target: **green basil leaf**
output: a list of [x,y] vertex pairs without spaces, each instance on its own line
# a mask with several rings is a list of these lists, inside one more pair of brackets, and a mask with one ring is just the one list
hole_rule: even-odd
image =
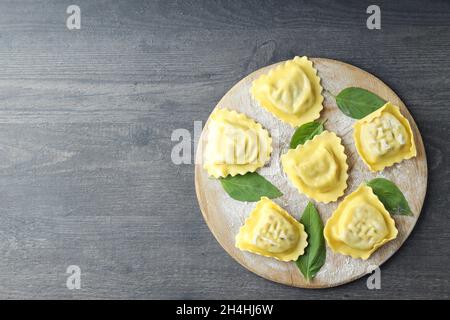
[[308,244],[303,255],[298,258],[296,264],[306,279],[309,281],[314,278],[325,262],[326,256],[326,252],[325,241],[323,233],[323,224],[320,216],[313,203],[309,202],[304,211],[300,220],[300,222],[304,225],[306,233],[308,234]]
[[392,181],[382,178],[376,178],[367,182],[367,186],[371,187],[374,193],[379,199],[383,204],[386,209],[392,214],[395,214],[412,216],[413,214],[406,199],[401,191]]
[[346,115],[352,118],[356,119],[360,119],[364,117],[378,109],[384,105],[387,102],[375,94],[367,90],[360,88],[354,87],[350,87],[341,91],[336,97],[336,102],[340,110]]
[[240,201],[254,202],[259,201],[262,196],[267,197],[271,199],[279,197],[283,195],[276,187],[262,176],[255,172],[251,172],[244,175],[229,176],[219,179],[225,191],[229,194],[231,198]]
[[291,149],[295,149],[298,145],[303,144],[308,140],[312,139],[314,136],[320,134],[324,129],[323,122],[313,121],[312,122],[306,123],[297,128],[292,137],[290,143],[290,147]]

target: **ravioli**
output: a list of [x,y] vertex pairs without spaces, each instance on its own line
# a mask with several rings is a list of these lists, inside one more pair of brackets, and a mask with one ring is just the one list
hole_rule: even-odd
[[300,57],[297,56],[293,59],[288,61],[274,68],[267,74],[261,76],[253,82],[250,92],[255,100],[263,107],[281,120],[286,122],[295,127],[319,118],[320,112],[323,108],[322,103],[324,99],[322,95],[322,89],[316,68],[315,70],[312,63],[306,56]]
[[217,178],[229,175],[234,176],[238,174],[242,175],[248,172],[253,172],[269,161],[272,150],[272,140],[267,130],[263,129],[261,125],[245,115],[237,112],[226,109],[215,109],[210,117],[206,145],[204,155],[204,167],[207,171],[209,175]]
[[361,158],[371,171],[379,171],[403,160],[413,158],[417,153],[413,134],[409,122],[400,112],[398,107],[388,102],[384,106],[365,117],[357,121],[354,125],[354,130],[353,135],[356,148]]
[[334,133],[329,131],[324,131],[319,135],[315,136],[312,140],[308,140],[304,145],[298,145],[296,149],[291,149],[285,154],[281,156],[281,161],[283,169],[289,179],[298,190],[300,192],[317,201],[326,203],[334,201],[344,194],[345,189],[347,188],[348,166],[346,161],[347,157],[344,152],[344,148],[339,137]]
[[369,186],[362,184],[358,189],[346,197],[339,205],[328,220],[324,229],[324,236],[330,248],[335,252],[350,256],[354,258],[368,259],[372,253],[385,243],[397,237],[398,231],[395,226],[395,222]]
[[304,254],[304,250],[307,245],[307,235],[304,230],[304,226],[294,218],[290,214],[268,198],[263,196],[244,223],[236,237],[236,248],[267,257],[271,257],[281,261],[293,261],[298,259],[298,257]]

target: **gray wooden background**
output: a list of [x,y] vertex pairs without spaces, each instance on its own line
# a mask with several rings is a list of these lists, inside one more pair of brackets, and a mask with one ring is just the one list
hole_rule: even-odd
[[[450,88],[450,3],[446,1],[209,1],[89,1],[1,0],[0,5],[0,298],[160,298],[179,299],[212,298],[297,299],[348,298],[450,298],[449,148]],[[338,288],[312,291],[286,287],[263,279],[245,270],[226,254],[210,233],[199,211],[193,183],[193,165],[173,165],[170,156],[172,147],[171,132],[179,127],[192,131],[194,120],[205,120],[219,99],[237,81],[259,67],[298,55],[339,59],[351,63],[377,75],[395,90],[407,105],[422,132],[428,156],[429,180],[427,199],[420,219],[413,233],[402,249],[382,267],[382,290],[367,290],[366,278]],[[382,30],[366,29],[366,7],[374,2],[382,9]],[[66,27],[66,7],[75,3],[81,7],[81,30],[69,31]],[[73,264],[82,269],[81,290],[66,289],[66,267]]]

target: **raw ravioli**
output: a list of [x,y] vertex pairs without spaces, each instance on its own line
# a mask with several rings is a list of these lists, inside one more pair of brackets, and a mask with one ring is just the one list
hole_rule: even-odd
[[302,145],[298,145],[296,149],[291,149],[285,154],[281,156],[281,160],[284,171],[290,180],[300,193],[303,193],[314,200],[326,203],[337,200],[344,192],[347,187],[348,170],[348,166],[346,161],[347,157],[344,152],[344,148],[339,137],[334,133],[329,131],[323,131],[321,134],[316,136]]
[[413,158],[417,153],[413,134],[409,122],[400,112],[398,107],[388,102],[384,106],[365,117],[354,124],[354,133],[353,131],[354,142],[359,155],[371,171],[379,171],[405,159]]
[[363,184],[358,189],[346,197],[339,205],[328,220],[324,229],[324,236],[330,248],[335,252],[350,256],[354,258],[368,259],[372,253],[385,243],[396,238],[398,233],[395,224],[389,213],[373,192],[371,188]]
[[312,63],[307,57],[296,57],[274,68],[267,74],[261,76],[252,83],[251,94],[259,104],[278,118],[294,127],[319,118],[323,100],[322,91],[323,90],[317,72]]
[[238,174],[242,175],[248,172],[253,172],[269,161],[272,150],[272,140],[267,130],[263,129],[261,125],[245,115],[237,112],[226,109],[216,109],[211,115],[208,125],[208,132],[205,150],[203,155],[204,167],[207,171],[209,175],[217,178],[229,175],[234,176]]
[[266,197],[262,197],[253,210],[243,226],[240,229],[236,239],[236,246],[237,248],[264,256],[274,258],[281,261],[292,261],[297,260],[300,255],[303,255],[305,247],[307,246],[307,235],[304,230],[304,226],[278,205]]

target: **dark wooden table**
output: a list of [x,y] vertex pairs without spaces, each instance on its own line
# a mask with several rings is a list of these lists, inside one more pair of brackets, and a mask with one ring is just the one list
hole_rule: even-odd
[[[1,1],[0,9],[0,298],[253,298],[257,299],[384,298],[450,298],[449,138],[450,103],[450,3],[446,1],[376,1],[381,8],[381,30],[368,30],[366,25],[368,1],[97,1],[78,0],[71,2],[37,0],[33,1]],[[193,133],[194,121],[204,121],[221,96],[237,81],[259,67],[290,58],[295,55],[335,58],[356,65],[378,76],[394,89],[407,105],[419,126],[426,145],[429,169],[428,192],[422,215],[413,233],[402,249],[382,267],[382,290],[367,290],[365,278],[338,288],[314,291],[291,288],[267,281],[245,270],[226,254],[210,233],[199,211],[193,183],[193,165],[175,165],[171,160],[171,133],[182,127]],[[76,3],[81,9],[81,30],[66,29],[66,7]],[[80,290],[68,290],[66,268],[70,265],[79,265],[82,272]]]

